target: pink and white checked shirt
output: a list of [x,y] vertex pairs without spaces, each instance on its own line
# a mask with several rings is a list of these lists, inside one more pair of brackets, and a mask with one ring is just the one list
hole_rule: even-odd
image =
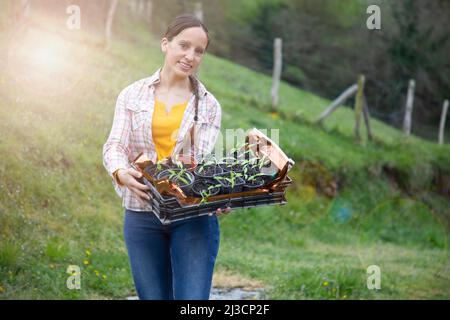
[[[112,129],[106,142],[103,147],[103,164],[111,178],[116,193],[123,199],[122,206],[128,209],[136,211],[151,211],[152,208],[150,202],[142,200],[133,192],[126,187],[118,185],[113,176],[116,170],[122,168],[131,168],[130,164],[137,156],[141,152],[155,163],[157,158],[155,147],[152,137],[152,119],[154,108],[154,94],[155,84],[160,81],[160,68],[152,76],[137,81],[123,89],[117,99]],[[213,149],[220,130],[221,122],[221,108],[219,103],[211,93],[199,81],[199,89],[198,120],[195,126],[195,147],[194,152],[196,157],[210,153]],[[190,154],[190,131],[194,125],[194,116],[195,110],[193,94],[185,110],[179,130],[176,143],[172,155],[180,153]]]

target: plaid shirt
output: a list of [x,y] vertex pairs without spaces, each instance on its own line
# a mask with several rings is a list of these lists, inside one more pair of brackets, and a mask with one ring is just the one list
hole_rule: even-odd
[[[113,173],[118,169],[122,168],[126,169],[131,167],[131,163],[141,151],[156,164],[157,155],[152,137],[152,119],[154,108],[154,94],[155,86],[160,80],[160,68],[153,75],[135,82],[122,90],[117,99],[112,127],[109,137],[103,147],[103,164],[111,178],[116,193],[123,199],[122,206],[128,209],[136,211],[152,211],[151,203],[140,199],[137,195],[125,186],[120,186],[114,178]],[[191,130],[194,130],[195,147],[194,152],[196,157],[210,153],[213,149],[220,130],[221,120],[221,108],[219,103],[211,93],[199,82],[198,122],[194,125],[194,118],[195,110],[193,94],[185,110],[178,134],[176,143],[172,155],[180,153],[190,154]]]

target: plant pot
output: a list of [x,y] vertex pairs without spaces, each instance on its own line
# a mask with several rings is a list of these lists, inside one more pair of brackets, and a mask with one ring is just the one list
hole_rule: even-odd
[[[235,182],[233,188],[230,183],[230,182],[224,179],[216,179],[222,186],[223,193],[227,194],[241,192],[243,189],[243,185],[245,184],[245,180],[240,177],[235,177]],[[228,172],[221,175],[218,175],[214,178],[218,177],[221,177],[226,178],[231,176]]]
[[222,169],[223,173],[226,173],[231,171],[231,164],[225,163],[219,163],[218,166]]
[[280,171],[274,164],[273,166],[267,167],[262,167],[260,170],[260,172],[268,175],[275,175]]
[[242,173],[247,176],[252,176],[257,174],[260,173],[259,167],[256,165],[252,165],[250,164],[243,168]]
[[169,168],[169,166],[165,164],[159,164],[159,170],[158,168],[158,164],[151,164],[147,166],[144,171],[154,178],[156,178],[159,173]]
[[242,173],[243,171],[243,166],[240,164],[233,164],[231,167],[231,171],[235,172],[236,173]]
[[174,183],[175,183],[182,189],[186,196],[187,195],[191,195],[192,193],[192,186],[195,181],[195,177],[192,173],[192,172],[186,170],[182,173],[181,177],[187,179],[188,183],[187,184],[182,180],[176,177],[177,176],[170,178],[168,177],[174,172],[179,172],[182,170],[178,169],[166,169],[158,174],[157,177],[158,180],[162,179],[167,178]]
[[233,171],[237,173],[241,173],[243,171],[243,167],[241,164],[231,163],[219,163],[219,166],[223,171],[225,173]]
[[263,176],[258,176],[256,177],[250,181],[246,181],[246,182],[243,187],[244,191],[253,190],[262,187],[265,183]]
[[[210,186],[218,184],[215,181],[207,179],[196,179],[192,187],[192,191],[195,196],[202,197],[201,191],[208,190]],[[220,187],[215,187],[210,190],[208,196],[212,196],[216,195],[220,193],[221,189]]]
[[212,164],[204,165],[200,164],[195,168],[194,173],[197,176],[203,178],[208,178],[212,179],[215,175],[222,174],[223,170],[220,166],[216,164]]
[[277,172],[276,172],[272,174],[264,173],[262,171],[262,175],[259,176],[263,178],[265,183],[263,184],[265,185],[274,180],[277,174]]

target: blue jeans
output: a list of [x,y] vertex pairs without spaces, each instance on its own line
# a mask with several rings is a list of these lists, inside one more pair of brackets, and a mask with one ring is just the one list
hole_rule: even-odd
[[126,209],[124,221],[124,237],[129,256],[132,274],[138,296],[141,300],[156,299],[162,300],[183,299],[209,300],[215,262],[219,247],[220,233],[218,219],[215,215],[211,216],[207,215],[175,222],[168,225],[163,225],[153,212],[139,212]]

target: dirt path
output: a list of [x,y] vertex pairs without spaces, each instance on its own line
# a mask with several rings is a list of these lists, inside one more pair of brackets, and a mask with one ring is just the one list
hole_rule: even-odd
[[[260,282],[225,270],[220,270],[215,272],[213,279],[213,287],[211,291],[210,300],[261,300],[265,299],[265,292],[263,283]],[[126,297],[127,300],[138,300],[138,296]]]

